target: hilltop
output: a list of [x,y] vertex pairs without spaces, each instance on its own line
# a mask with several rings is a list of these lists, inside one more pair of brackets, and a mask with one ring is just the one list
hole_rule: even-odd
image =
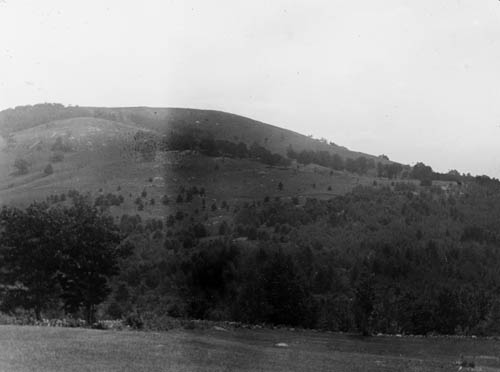
[[[326,197],[344,193],[359,184],[373,183],[373,174],[361,175],[316,165],[302,166],[271,166],[253,159],[222,156],[208,156],[198,151],[172,151],[168,148],[160,148],[159,144],[175,135],[183,135],[233,144],[258,145],[275,156],[286,158],[288,150],[335,154],[344,159],[356,159],[360,157],[383,163],[389,162],[374,156],[350,150],[341,146],[237,115],[217,111],[176,108],[157,108],[135,107],[127,108],[67,107],[57,104],[39,104],[0,111],[0,203],[23,204],[55,194],[65,193],[73,188],[96,196],[120,190],[125,199],[118,212],[137,212],[137,206],[132,202],[146,189],[150,189],[149,195],[157,201],[164,196],[175,199],[180,187],[195,183],[210,190],[213,199],[250,200],[265,193],[271,196],[278,192],[279,181],[286,186],[283,191],[288,196],[296,195],[305,197],[314,195]],[[167,213],[158,205],[138,212],[159,216]],[[15,165],[17,159],[26,160],[28,170],[19,172]],[[154,154],[144,154],[143,146],[154,143]],[[52,171],[49,175],[43,172],[50,163]]]
[[196,131],[202,134],[208,134],[218,139],[240,142],[250,145],[254,142],[265,145],[270,151],[284,155],[290,145],[296,150],[310,150],[319,151],[324,150],[335,153],[348,158],[354,158],[360,156],[372,157],[374,156],[350,150],[346,148],[324,140],[319,140],[285,129],[237,115],[220,111],[179,108],[152,108],[144,107],[110,108],[87,107],[71,106],[67,107],[57,104],[40,104],[32,106],[23,106],[0,112],[0,134],[5,138],[13,133],[46,124],[63,119],[75,118],[104,119],[128,125],[137,129],[147,129],[162,135],[168,134],[175,130]]

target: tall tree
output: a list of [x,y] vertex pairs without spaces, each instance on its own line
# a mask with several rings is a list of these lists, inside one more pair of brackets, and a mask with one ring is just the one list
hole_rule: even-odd
[[57,209],[49,210],[46,203],[34,203],[24,211],[16,208],[4,207],[0,213],[0,246],[3,263],[4,281],[18,289],[11,291],[10,295],[15,296],[17,300],[15,304],[34,310],[37,319],[40,320],[42,310],[57,297],[58,291],[56,277],[60,256],[60,237],[61,227],[64,221],[64,217],[61,210]]
[[357,280],[354,287],[355,296],[353,305],[356,324],[359,331],[361,331],[364,336],[368,336],[370,333],[370,322],[374,306],[374,275],[372,274],[368,263],[364,262]]
[[65,309],[70,312],[75,312],[83,307],[88,324],[94,323],[96,306],[105,299],[110,292],[110,288],[108,284],[108,278],[117,273],[118,269],[117,262],[119,255],[118,245],[119,241],[118,230],[111,217],[103,214],[95,208],[84,198],[75,199],[74,205],[66,210],[67,222],[63,225],[64,246],[63,244],[61,269],[59,277],[63,291],[62,297]]

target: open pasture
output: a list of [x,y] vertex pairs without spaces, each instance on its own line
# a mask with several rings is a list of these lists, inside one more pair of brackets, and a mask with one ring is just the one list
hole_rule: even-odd
[[[81,329],[17,326],[0,326],[0,371],[202,371],[364,371],[458,371],[460,367],[457,363],[462,355],[465,360],[474,362],[474,371],[500,371],[500,343],[494,340],[449,338],[377,337],[363,338],[355,336],[307,331],[265,330],[225,330],[221,329],[199,330],[175,330],[163,333],[124,331],[104,331]],[[285,343],[286,347],[278,347],[278,343]]]

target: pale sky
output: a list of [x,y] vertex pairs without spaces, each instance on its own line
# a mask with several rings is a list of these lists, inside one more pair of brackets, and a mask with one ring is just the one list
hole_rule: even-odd
[[95,0],[79,1],[57,0],[0,0],[0,109],[43,102],[103,106],[155,106],[209,108],[235,113],[318,137],[323,137],[352,149],[377,155],[384,153],[394,160],[409,164],[424,161],[440,172],[455,168],[462,172],[500,177],[500,0],[332,0],[326,1],[240,0]]

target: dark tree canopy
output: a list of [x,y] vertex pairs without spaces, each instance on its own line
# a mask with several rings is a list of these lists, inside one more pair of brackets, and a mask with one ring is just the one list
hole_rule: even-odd
[[111,217],[103,215],[95,208],[81,199],[65,211],[67,219],[61,232],[64,239],[64,245],[61,253],[63,258],[59,277],[63,291],[62,296],[65,308],[71,312],[75,312],[81,307],[85,308],[87,322],[94,322],[95,306],[104,300],[111,291],[106,279],[117,273],[117,264],[118,252],[116,248],[119,243],[119,235]]
[[17,299],[13,304],[34,310],[38,319],[43,309],[56,300],[61,300],[67,312],[76,312],[83,308],[88,322],[94,321],[95,306],[104,300],[109,293],[108,278],[117,273],[117,266],[119,237],[117,228],[110,217],[103,214],[84,197],[73,194],[73,203],[70,207],[50,206],[46,203],[34,203],[24,210],[5,206],[0,213],[0,247],[3,260],[4,282],[10,285],[17,285],[18,289],[9,294]]
[[60,232],[65,219],[61,210],[57,209],[49,210],[46,203],[34,203],[24,211],[14,208],[5,207],[0,211],[1,241],[1,253],[6,270],[4,279],[7,283],[20,285],[20,289],[10,294],[16,298],[15,302],[21,304],[25,307],[34,309],[37,318],[39,319],[42,310],[54,300],[54,295],[57,291],[57,284],[56,277],[60,256]]

